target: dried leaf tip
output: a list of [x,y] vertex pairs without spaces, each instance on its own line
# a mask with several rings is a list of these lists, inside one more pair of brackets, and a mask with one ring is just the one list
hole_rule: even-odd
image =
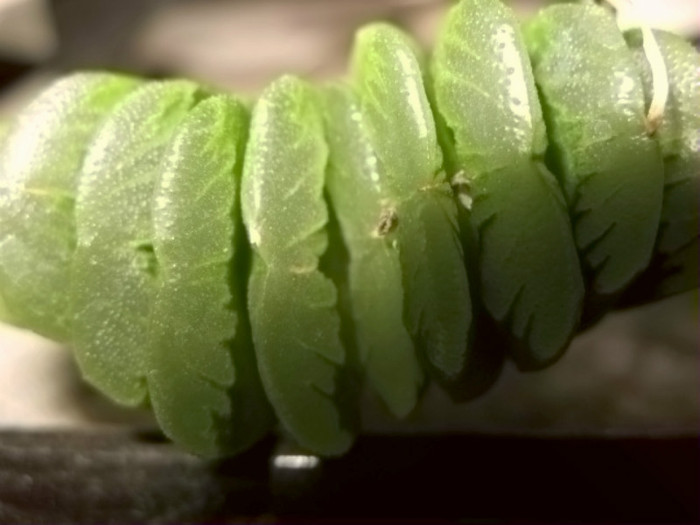
[[467,210],[471,210],[473,199],[470,193],[471,188],[468,180],[463,170],[459,170],[451,179],[451,185],[457,197],[460,204]]
[[614,8],[617,14],[618,24],[622,30],[634,27],[641,29],[643,41],[643,51],[650,67],[652,78],[652,98],[648,108],[645,123],[647,134],[653,135],[662,122],[669,94],[669,82],[667,69],[656,38],[649,25],[640,18],[638,8],[633,0],[604,0]]
[[395,229],[398,223],[398,216],[396,210],[392,207],[384,207],[381,211],[378,223],[373,235],[379,238],[387,235]]

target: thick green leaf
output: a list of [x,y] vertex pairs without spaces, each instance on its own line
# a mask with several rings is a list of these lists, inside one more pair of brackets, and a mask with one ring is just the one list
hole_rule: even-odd
[[633,57],[618,29],[612,13],[600,6],[563,4],[549,7],[540,12],[527,28],[527,38],[535,76],[541,95],[552,146],[552,161],[569,203],[577,246],[589,281],[590,303],[615,297],[649,265],[659,223],[663,186],[663,168],[658,145],[647,136],[645,128],[645,107],[641,78]]
[[196,84],[183,81],[169,81],[145,85],[128,96],[109,117],[90,146],[80,177],[76,206],[77,244],[73,268],[72,291],[75,353],[85,379],[120,403],[135,404],[143,402],[146,396],[146,377],[150,344],[150,318],[154,282],[159,270],[153,251],[152,212],[151,202],[154,185],[160,176],[162,156],[169,141],[189,111],[203,96]]
[[555,360],[567,346],[578,324],[583,296],[583,284],[566,205],[556,182],[540,161],[546,146],[545,129],[531,70],[517,22],[512,12],[496,0],[465,0],[452,8],[437,42],[431,66],[435,104],[446,129],[443,133],[452,166],[453,183],[458,184],[460,201],[465,209],[469,226],[463,228],[465,248],[475,243],[479,252],[475,271],[479,277],[479,291],[484,307],[500,326],[507,329],[514,341],[514,357],[521,368],[538,368]]
[[415,407],[423,380],[423,375],[413,342],[404,322],[404,295],[398,243],[395,228],[391,225],[392,209],[388,203],[392,200],[386,177],[378,171],[377,159],[362,123],[363,118],[355,98],[346,88],[332,87],[325,93],[326,107],[327,136],[330,152],[329,162],[328,189],[331,201],[337,215],[350,257],[348,276],[352,314],[356,331],[361,363],[372,386],[379,394],[392,413],[398,417],[404,417]]
[[512,12],[498,0],[462,0],[449,11],[435,45],[431,65],[436,101],[440,112],[453,136],[453,143],[459,163],[469,167],[468,176],[475,176],[509,166],[521,159],[543,154],[546,147],[546,132],[531,70],[517,20]]
[[6,300],[6,306],[14,324],[25,327],[54,340],[70,341],[71,325],[69,301],[70,281],[70,267],[75,246],[74,204],[78,177],[88,145],[107,115],[120,100],[137,85],[137,80],[118,75],[97,73],[85,73],[68,76],[54,83],[23,111],[4,141],[0,141],[0,264],[0,288]]
[[337,306],[337,292],[333,282],[318,270],[319,259],[326,249],[328,212],[323,195],[328,150],[325,142],[322,116],[316,93],[302,81],[288,75],[276,81],[265,90],[254,108],[241,187],[243,218],[254,253],[248,293],[249,314],[260,372],[267,395],[286,430],[303,446],[316,453],[330,455],[344,453],[352,444],[353,432],[341,407],[345,354],[339,335],[340,321]]
[[153,242],[158,271],[151,317],[151,346],[147,356],[149,399],[163,431],[176,442],[199,455],[213,457],[234,453],[250,446],[269,430],[274,419],[260,382],[246,318],[242,291],[248,277],[239,261],[247,257],[239,240],[243,233],[238,206],[238,187],[249,117],[243,106],[233,98],[218,95],[199,103],[180,124],[177,133],[167,148],[153,198]]
[[376,152],[378,167],[389,184],[394,198],[408,199],[414,196],[417,190],[432,184],[444,183],[444,176],[441,172],[442,154],[437,140],[434,121],[423,83],[420,59],[415,44],[407,34],[392,26],[385,24],[371,24],[359,30],[355,38],[352,60],[352,76],[359,100],[368,138]]
[[376,172],[387,189],[381,206],[390,211],[403,277],[405,300],[404,318],[409,330],[436,378],[448,387],[461,381],[468,359],[468,341],[472,318],[469,288],[457,223],[457,210],[442,165],[443,161],[431,108],[424,87],[421,67],[414,43],[400,30],[384,24],[375,24],[358,31],[353,57],[353,77],[368,141],[376,158]]
[[[630,291],[629,296],[636,301],[649,301],[699,287],[699,266],[700,176],[700,53],[681,37],[658,30],[655,34],[668,71],[669,96],[663,119],[654,136],[660,144],[664,160],[665,178],[663,204],[655,253],[649,269]],[[628,36],[628,42],[634,51],[637,62],[643,77],[647,105],[651,103],[653,92],[650,68],[642,47],[641,33],[635,32]]]

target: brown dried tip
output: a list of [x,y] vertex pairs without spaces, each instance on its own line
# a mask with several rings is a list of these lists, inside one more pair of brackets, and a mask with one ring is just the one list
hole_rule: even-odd
[[662,122],[668,98],[669,88],[668,75],[666,65],[653,32],[647,23],[642,20],[638,13],[638,9],[632,0],[604,0],[615,9],[618,19],[618,25],[622,25],[622,20],[627,27],[636,27],[641,30],[643,39],[643,51],[650,66],[652,77],[652,98],[647,112],[645,126],[648,135],[653,135]]
[[374,233],[376,237],[382,237],[394,230],[398,222],[398,216],[395,209],[392,207],[383,208],[380,214],[379,221],[375,229]]
[[470,192],[471,188],[468,180],[465,175],[464,171],[460,170],[451,178],[451,185],[461,205],[467,210],[471,210],[473,200]]

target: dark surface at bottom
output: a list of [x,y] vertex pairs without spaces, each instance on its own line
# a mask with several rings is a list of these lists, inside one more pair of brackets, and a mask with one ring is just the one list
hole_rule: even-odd
[[448,521],[569,522],[625,522],[700,523],[700,445],[697,438],[579,439],[525,438],[481,436],[403,437],[362,437],[347,456],[302,468],[282,467],[275,457],[294,455],[268,440],[234,459],[215,463],[202,461],[179,451],[156,435],[99,432],[49,433],[0,431],[0,523],[123,523],[222,522],[249,519],[297,521],[335,519],[443,519]]
[[32,69],[32,65],[24,62],[9,60],[0,56],[0,94],[2,93],[2,89],[14,82]]

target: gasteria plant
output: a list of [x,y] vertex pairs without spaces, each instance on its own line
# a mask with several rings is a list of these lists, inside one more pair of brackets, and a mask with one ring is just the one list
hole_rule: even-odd
[[544,368],[559,359],[577,330],[617,306],[651,301],[698,286],[698,198],[700,194],[700,55],[681,38],[664,32],[619,32],[612,10],[590,3],[548,6],[521,30],[512,12],[496,0],[463,0],[453,7],[429,57],[401,30],[385,24],[372,24],[358,31],[349,80],[317,88],[294,76],[284,76],[265,89],[251,110],[237,99],[183,80],[149,81],[108,73],[78,73],[59,80],[24,111],[4,137],[0,158],[0,317],[71,346],[86,380],[122,405],[150,405],[165,433],[188,450],[208,458],[233,454],[251,445],[279,423],[301,446],[317,454],[336,455],[348,450],[358,429],[358,392],[365,381],[398,418],[413,411],[428,380],[435,380],[457,400],[467,400],[490,388],[508,355],[523,370]]

